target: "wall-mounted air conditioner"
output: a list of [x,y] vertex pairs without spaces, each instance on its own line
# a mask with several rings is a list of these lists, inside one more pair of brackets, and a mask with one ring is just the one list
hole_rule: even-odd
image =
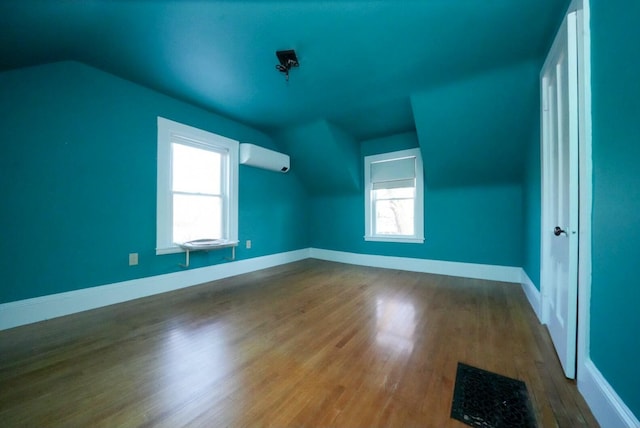
[[290,160],[289,156],[281,153],[248,143],[240,143],[240,164],[243,164],[269,170],[286,173],[290,167]]

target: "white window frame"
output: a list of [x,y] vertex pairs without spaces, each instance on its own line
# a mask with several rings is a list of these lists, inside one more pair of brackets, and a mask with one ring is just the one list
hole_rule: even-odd
[[[367,241],[373,241],[407,243],[424,243],[424,190],[423,167],[420,150],[421,149],[417,148],[369,156],[364,157],[365,212],[365,234],[364,239]],[[372,196],[373,188],[373,184],[371,180],[371,165],[378,162],[398,160],[411,157],[415,159],[415,188],[414,211],[414,235],[406,235],[374,234],[375,221],[373,217],[375,215]]]
[[185,251],[173,242],[173,203],[172,180],[172,142],[181,142],[188,141],[191,146],[227,153],[223,156],[223,167],[226,171],[226,179],[223,187],[223,238],[231,244],[238,244],[238,160],[239,142],[222,136],[160,117],[157,117],[158,143],[157,183],[157,220],[156,255],[169,254]]

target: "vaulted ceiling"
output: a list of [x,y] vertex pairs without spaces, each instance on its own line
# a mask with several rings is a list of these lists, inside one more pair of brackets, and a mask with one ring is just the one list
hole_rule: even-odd
[[[426,95],[459,81],[466,82],[500,69],[518,69],[518,64],[541,64],[569,1],[565,0],[431,0],[409,1],[387,0],[250,0],[212,0],[188,1],[170,0],[110,1],[106,0],[60,1],[12,0],[0,2],[0,71],[61,60],[76,60],[273,134],[320,120],[332,123],[358,141],[418,129],[420,138],[430,138],[429,130],[416,124],[416,102],[423,115],[434,109]],[[289,82],[276,69],[276,50],[296,49],[301,66],[291,71]],[[508,76],[510,90],[524,90],[523,96],[530,105],[534,75],[527,69],[522,75],[529,83],[519,86]],[[481,96],[490,101],[495,92],[489,88]],[[468,96],[457,94],[460,102],[470,101]],[[455,114],[456,107],[444,106]],[[489,79],[491,85],[501,81]]]

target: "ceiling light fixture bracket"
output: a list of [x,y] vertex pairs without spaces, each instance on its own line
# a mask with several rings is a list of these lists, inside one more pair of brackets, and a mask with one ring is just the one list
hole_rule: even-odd
[[280,63],[276,65],[276,69],[285,75],[286,82],[289,80],[289,72],[291,68],[295,68],[299,67],[299,62],[295,52],[292,48],[291,50],[286,50],[276,51],[276,55]]

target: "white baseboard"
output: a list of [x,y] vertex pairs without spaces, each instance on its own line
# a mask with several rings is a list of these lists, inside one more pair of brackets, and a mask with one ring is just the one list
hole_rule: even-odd
[[640,421],[626,405],[607,381],[591,360],[589,358],[578,371],[578,389],[582,394],[599,424],[604,428],[636,428],[640,427]]
[[289,252],[241,260],[233,262],[121,282],[28,299],[19,301],[0,304],[0,330],[6,329],[110,305],[179,289],[242,274],[304,259],[309,258],[309,248]]
[[0,330],[6,329],[140,298],[171,291],[304,259],[311,257],[319,259],[344,263],[428,273],[515,283],[522,283],[522,268],[386,256],[360,254],[312,248],[298,250],[200,268],[132,280],[6,303],[0,305]]
[[312,248],[310,248],[310,257],[325,260],[358,265],[402,270],[451,276],[515,283],[521,283],[522,276],[520,267],[500,266],[422,259],[362,254]]
[[526,296],[532,308],[538,319],[538,321],[542,323],[541,312],[541,299],[540,292],[535,286],[531,279],[528,276],[523,268],[521,271],[521,283]]

